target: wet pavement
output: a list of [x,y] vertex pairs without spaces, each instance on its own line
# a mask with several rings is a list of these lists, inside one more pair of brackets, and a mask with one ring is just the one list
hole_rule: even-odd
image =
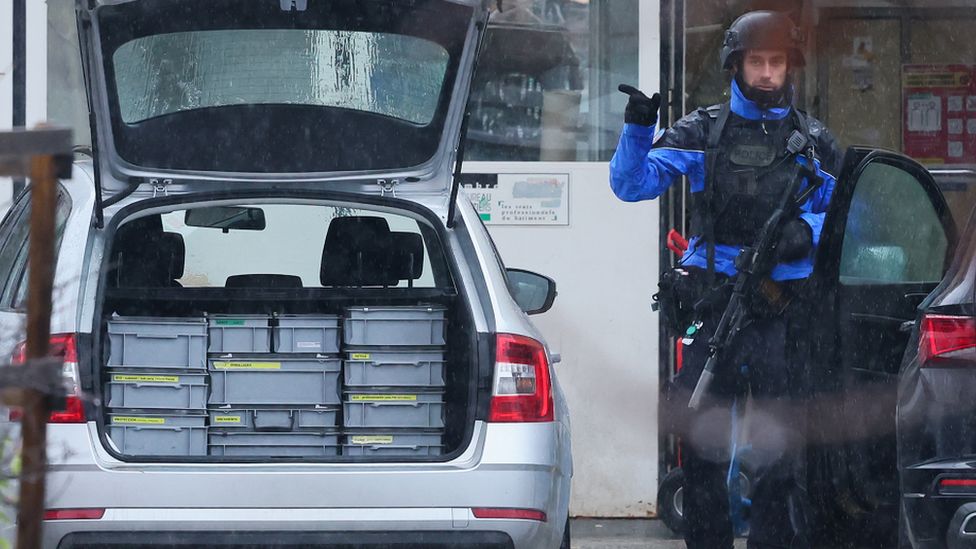
[[[685,547],[683,541],[669,530],[660,520],[640,519],[574,519],[571,526],[573,549],[676,549]],[[738,539],[735,545],[736,549],[745,548],[745,539]]]

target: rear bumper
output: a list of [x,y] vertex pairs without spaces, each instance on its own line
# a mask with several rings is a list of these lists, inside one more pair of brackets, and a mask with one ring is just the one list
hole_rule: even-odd
[[444,549],[461,547],[475,549],[509,549],[513,547],[511,539],[505,533],[493,532],[458,534],[453,532],[349,533],[289,532],[245,533],[234,531],[212,532],[88,532],[68,534],[62,541],[58,549],[108,549],[138,546],[145,549],[164,548],[223,549],[259,547],[271,549],[325,548],[334,549],[363,549],[396,547],[400,549]]
[[947,545],[948,549],[976,549],[976,502],[972,502],[961,506],[956,512],[951,520],[947,533]]
[[[94,425],[56,426],[49,437],[53,463],[48,478],[48,509],[106,509],[101,519],[45,521],[44,548],[112,546],[109,538],[131,532],[146,532],[147,540],[170,534],[194,547],[212,546],[198,535],[207,532],[232,532],[262,535],[285,532],[300,546],[307,546],[307,535],[328,536],[339,547],[370,547],[377,534],[394,532],[409,542],[414,535],[423,547],[481,547],[543,548],[558,547],[568,509],[570,465],[561,424],[478,424],[470,447],[458,458],[448,463],[362,464],[279,463],[275,464],[144,464],[118,462],[99,447]],[[476,519],[470,509],[481,507],[543,510],[549,520]],[[60,447],[73,449],[60,460],[54,459]],[[348,545],[345,539],[356,541],[361,537],[364,543]]]
[[976,492],[939,490],[939,480],[944,478],[963,479],[976,479],[976,473],[967,462],[946,461],[942,462],[932,462],[908,468],[902,471],[902,514],[903,526],[914,549],[976,549]]
[[528,521],[485,521],[474,519],[468,509],[137,509],[108,509],[101,520],[73,521],[50,521],[45,524],[45,546],[66,549],[126,547],[203,547],[226,548],[247,547],[294,548],[298,547],[340,549],[394,547],[398,549],[471,547],[488,549],[546,547],[551,524]]

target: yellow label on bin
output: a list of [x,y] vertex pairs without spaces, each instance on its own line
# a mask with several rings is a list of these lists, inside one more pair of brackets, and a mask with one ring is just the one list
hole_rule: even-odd
[[111,418],[113,424],[130,424],[137,425],[141,424],[148,425],[161,425],[166,423],[165,418],[140,417],[122,416],[115,416]]
[[242,423],[241,416],[217,416],[213,418],[215,423]]
[[178,376],[165,376],[143,375],[113,375],[111,379],[115,382],[134,382],[157,383],[179,383],[180,379]]
[[351,443],[364,445],[369,444],[393,444],[393,436],[388,436],[375,435],[371,436],[351,436]]
[[351,401],[417,401],[417,395],[386,394],[361,394],[359,395],[351,395]]
[[372,354],[368,353],[352,353],[351,358],[354,360],[369,360]]
[[281,362],[231,362],[215,361],[214,364],[215,369],[247,369],[276,370],[281,368]]

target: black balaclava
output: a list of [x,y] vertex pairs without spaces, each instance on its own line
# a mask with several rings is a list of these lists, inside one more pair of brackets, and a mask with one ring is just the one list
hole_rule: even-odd
[[740,89],[745,97],[756,104],[760,109],[765,110],[772,108],[783,108],[792,104],[793,95],[792,72],[788,67],[786,78],[782,87],[776,90],[770,91],[761,90],[748,85],[744,80],[742,76],[743,72],[742,59],[736,60],[736,69],[734,77]]

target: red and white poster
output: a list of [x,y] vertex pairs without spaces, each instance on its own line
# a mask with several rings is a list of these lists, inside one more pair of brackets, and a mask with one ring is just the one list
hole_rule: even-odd
[[903,100],[903,152],[924,164],[938,165],[957,164],[976,164],[976,65],[904,65],[902,72]]

